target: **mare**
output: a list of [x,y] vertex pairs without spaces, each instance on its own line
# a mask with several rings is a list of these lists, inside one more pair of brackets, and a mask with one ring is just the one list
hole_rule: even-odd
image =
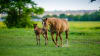
[[[50,29],[52,40],[56,46],[56,47],[60,47],[59,46],[57,43],[58,39],[58,35],[60,37],[61,45],[60,46],[64,45],[62,43],[62,38],[61,33],[64,32],[65,32],[66,36],[66,43],[67,45],[65,46],[68,46],[68,38],[69,26],[68,21],[64,19],[54,18],[47,18],[42,20],[44,21],[42,22],[43,26],[44,29],[48,30],[48,27]],[[54,39],[54,35],[56,32],[56,42]]]

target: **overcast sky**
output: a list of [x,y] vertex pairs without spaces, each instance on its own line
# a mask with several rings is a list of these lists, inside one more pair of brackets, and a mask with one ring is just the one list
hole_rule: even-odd
[[37,6],[43,7],[46,11],[59,10],[64,10],[62,11],[69,10],[98,10],[100,6],[100,0],[95,1],[91,3],[90,0],[32,0],[36,2],[34,3],[37,3]]

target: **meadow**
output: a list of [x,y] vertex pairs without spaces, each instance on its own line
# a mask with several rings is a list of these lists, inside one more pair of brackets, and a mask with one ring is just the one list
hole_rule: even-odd
[[[10,29],[6,28],[6,27],[1,21],[0,24],[0,56],[100,56],[100,22],[98,21],[83,21],[85,22],[81,21],[82,22],[76,21],[77,22],[70,21],[72,22],[69,22],[70,27],[69,36],[69,47],[55,47],[54,43],[53,43],[51,38],[50,33],[48,33],[49,35],[48,45],[46,47],[44,44],[44,39],[41,35],[41,45],[39,46],[36,45],[36,41],[35,36],[33,29],[34,28],[12,28]],[[62,34],[63,38],[63,44],[65,44],[65,33]],[[34,22],[39,24],[37,25],[40,27],[42,27],[41,22]],[[60,42],[59,38],[58,37],[58,42]]]

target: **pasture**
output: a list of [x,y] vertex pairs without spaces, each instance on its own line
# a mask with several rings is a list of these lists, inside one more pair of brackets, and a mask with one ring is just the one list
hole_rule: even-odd
[[[52,41],[50,33],[47,34],[49,35],[48,38],[49,36],[48,42],[48,46],[45,46],[44,43],[44,39],[41,35],[41,43],[40,41],[41,45],[39,46],[37,46],[36,43],[35,35],[33,29],[34,28],[13,28],[11,29],[5,28],[3,24],[1,23],[0,22],[0,26],[3,25],[3,29],[1,26],[0,31],[0,56],[100,56],[100,22],[94,22],[96,21],[92,22],[93,21],[85,22],[79,22],[75,21],[77,22],[69,22],[70,26],[69,37],[69,47],[55,47],[54,43]],[[62,34],[63,38],[63,44],[65,44],[65,33]],[[42,27],[41,23],[39,22],[38,21],[38,26]],[[58,37],[58,42],[60,42],[59,38]]]

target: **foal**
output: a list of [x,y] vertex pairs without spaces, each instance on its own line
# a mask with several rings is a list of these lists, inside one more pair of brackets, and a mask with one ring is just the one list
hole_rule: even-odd
[[43,36],[45,39],[45,45],[47,45],[48,38],[46,37],[47,35],[47,33],[45,29],[41,28],[38,27],[37,24],[33,24],[34,28],[34,30],[36,37],[37,45],[40,45],[40,35],[44,35]]

